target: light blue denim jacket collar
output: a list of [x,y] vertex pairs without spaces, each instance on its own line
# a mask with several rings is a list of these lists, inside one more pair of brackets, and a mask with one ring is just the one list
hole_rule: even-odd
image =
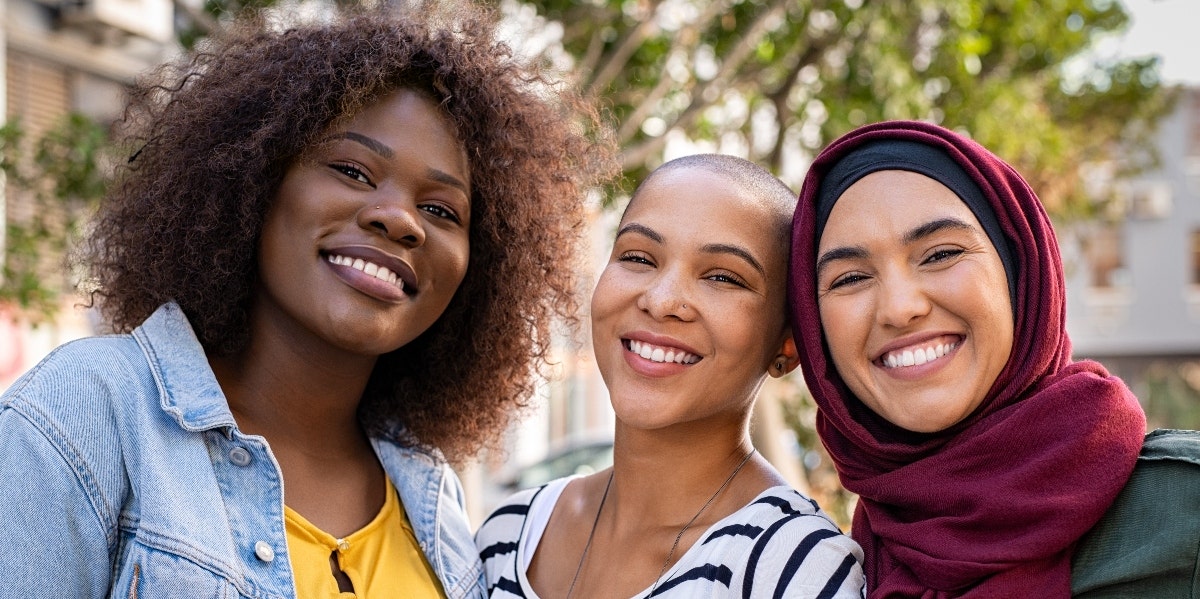
[[[432,455],[416,448],[403,447],[389,440],[372,438],[372,444],[385,470],[398,491],[421,548],[451,599],[482,596],[482,569],[464,512],[464,496],[459,480],[440,455]],[[226,438],[232,438],[238,430],[231,411],[211,369],[196,365],[208,363],[203,350],[196,339],[189,323],[177,304],[169,303],[160,308],[133,333],[150,362],[154,378],[160,390],[162,409],[187,431],[195,432],[224,428]]]

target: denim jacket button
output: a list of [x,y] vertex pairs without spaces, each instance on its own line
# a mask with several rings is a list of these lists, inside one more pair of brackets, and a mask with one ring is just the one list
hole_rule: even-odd
[[257,541],[254,547],[257,558],[264,562],[271,563],[276,555],[270,545],[264,541]]
[[242,447],[235,447],[230,450],[228,457],[233,464],[240,467],[248,466],[251,462],[251,455],[249,451]]

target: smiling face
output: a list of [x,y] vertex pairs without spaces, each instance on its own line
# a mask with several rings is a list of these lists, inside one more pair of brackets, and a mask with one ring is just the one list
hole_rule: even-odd
[[464,150],[449,124],[431,100],[416,92],[402,89],[391,93],[332,130],[324,142],[296,161],[286,174],[265,220],[259,251],[260,281],[252,316],[257,328],[288,336],[291,342],[315,341],[348,353],[374,357],[397,349],[424,332],[442,314],[464,277],[469,255],[470,181]]
[[818,301],[822,325],[833,363],[852,392],[872,410],[897,426],[916,432],[937,432],[956,424],[972,413],[982,402],[1007,363],[1013,343],[1014,325],[1006,275],[999,256],[969,208],[949,189],[930,177],[906,171],[884,170],[867,175],[848,188],[834,206],[819,242],[817,272]]
[[784,311],[787,245],[775,234],[778,212],[729,179],[700,167],[680,167],[656,173],[640,190],[620,223],[610,258],[596,286],[591,306],[594,351],[619,422],[645,430],[715,418],[742,422],[769,368],[786,351],[785,371],[795,366],[795,351],[786,328]]

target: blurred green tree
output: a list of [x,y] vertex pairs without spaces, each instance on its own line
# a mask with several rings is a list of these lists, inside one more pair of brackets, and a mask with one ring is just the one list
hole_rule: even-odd
[[766,165],[792,183],[798,183],[807,158],[837,136],[861,124],[884,119],[907,118],[927,120],[965,131],[1015,165],[1028,179],[1057,217],[1090,216],[1105,197],[1088,197],[1081,179],[1084,165],[1101,163],[1116,174],[1133,173],[1154,163],[1151,133],[1156,122],[1170,107],[1173,93],[1159,82],[1156,59],[1104,61],[1090,54],[1097,40],[1122,32],[1130,19],[1115,0],[535,0],[523,0],[547,23],[561,25],[561,38],[541,53],[548,63],[562,65],[583,88],[609,106],[618,125],[627,177],[634,182],[660,161],[663,149],[673,134],[713,143],[725,151],[734,150]]
[[3,254],[3,276],[0,280],[0,303],[16,304],[35,323],[53,315],[58,309],[62,295],[70,291],[75,283],[65,259],[72,240],[104,192],[107,170],[104,159],[108,137],[104,127],[81,114],[70,114],[39,137],[31,139],[18,120],[11,121],[0,127],[0,172],[4,177],[7,193],[20,199],[11,204],[21,209],[6,215]]

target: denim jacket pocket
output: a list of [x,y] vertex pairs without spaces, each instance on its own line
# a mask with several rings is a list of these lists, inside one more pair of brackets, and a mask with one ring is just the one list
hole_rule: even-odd
[[185,557],[144,545],[131,538],[114,572],[114,582],[111,586],[110,599],[163,599],[185,597],[197,599],[238,599],[243,597],[225,577]]

